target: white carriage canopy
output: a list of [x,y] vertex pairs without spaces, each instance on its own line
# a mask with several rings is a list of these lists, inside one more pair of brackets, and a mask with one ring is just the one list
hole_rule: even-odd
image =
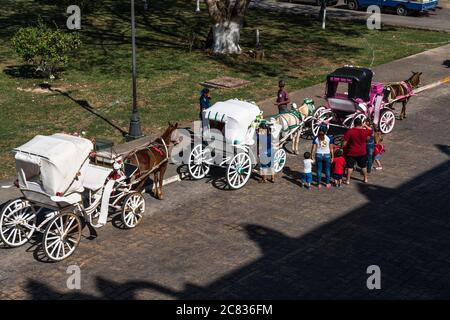
[[82,183],[86,169],[89,163],[88,157],[94,146],[90,140],[83,138],[65,134],[54,134],[49,136],[38,135],[25,144],[13,150],[16,162],[16,168],[19,179],[19,184],[22,189],[29,189],[48,194],[46,195],[53,196],[59,194],[68,194],[74,191],[79,191],[83,189]]
[[[253,132],[251,126],[252,122],[261,114],[261,111],[257,105],[253,103],[236,99],[232,99],[222,102],[218,102],[204,111],[204,118],[210,120],[220,122],[225,124],[225,138],[228,143],[233,144],[248,144],[252,140]],[[209,127],[205,129],[209,130]]]

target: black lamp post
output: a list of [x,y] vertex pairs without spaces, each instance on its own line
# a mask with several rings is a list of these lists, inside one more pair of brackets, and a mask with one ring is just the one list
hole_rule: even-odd
[[132,112],[130,120],[129,132],[127,137],[130,139],[134,139],[142,137],[142,133],[140,123],[140,119],[138,110],[137,105],[137,100],[136,77],[136,47],[135,38],[136,34],[135,25],[135,13],[134,0],[131,0],[131,12],[132,34],[132,85],[133,95],[132,108]]

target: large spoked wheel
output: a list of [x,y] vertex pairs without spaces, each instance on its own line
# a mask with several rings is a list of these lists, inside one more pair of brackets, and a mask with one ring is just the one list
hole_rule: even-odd
[[74,212],[64,212],[58,214],[48,225],[44,233],[43,244],[44,252],[49,259],[53,261],[60,261],[65,259],[72,255],[79,243],[80,242],[82,230],[80,218]]
[[247,153],[241,152],[234,156],[230,162],[227,169],[227,173],[226,177],[228,185],[233,189],[238,189],[242,187],[246,184],[250,177],[252,169],[252,165],[250,157]]
[[394,112],[391,110],[386,109],[381,112],[379,123],[379,128],[381,133],[386,134],[391,133],[395,125],[395,121],[396,121]]
[[281,172],[284,167],[286,163],[286,154],[285,150],[281,148],[282,149],[277,150],[274,156],[274,169],[275,173],[277,173]]
[[356,115],[355,116],[352,121],[351,125],[351,129],[352,127],[353,129],[355,122],[356,119],[360,119],[362,124],[363,123],[364,123],[367,118],[364,114],[361,113]]
[[311,127],[313,135],[316,136],[318,135],[321,125],[326,124],[328,130],[329,128],[329,121],[331,121],[333,117],[333,115],[332,110],[330,110],[324,107],[319,107],[316,111],[311,122]]
[[347,2],[347,6],[349,10],[358,10],[359,7],[358,2],[357,0],[348,0]]
[[0,213],[0,240],[6,245],[10,247],[18,247],[23,245],[29,241],[35,230],[36,218],[36,214],[29,202],[22,199],[15,199],[6,204]]
[[197,180],[204,178],[208,173],[210,169],[210,165],[206,162],[211,157],[208,157],[209,152],[209,148],[206,147],[199,143],[191,152],[189,158],[188,168],[190,176],[194,179]]
[[145,211],[145,200],[142,194],[138,192],[133,192],[127,196],[124,200],[122,207],[122,216],[121,214],[122,221],[126,227],[126,228],[130,229],[134,228],[141,222],[143,215]]

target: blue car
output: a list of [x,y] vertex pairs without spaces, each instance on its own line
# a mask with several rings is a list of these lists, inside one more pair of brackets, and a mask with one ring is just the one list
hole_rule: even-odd
[[420,0],[416,1],[400,0],[344,0],[350,10],[358,10],[359,8],[363,8],[368,7],[372,5],[376,5],[383,9],[394,9],[398,15],[405,16],[409,13],[414,12],[419,12],[428,10],[433,9],[438,5],[438,0]]

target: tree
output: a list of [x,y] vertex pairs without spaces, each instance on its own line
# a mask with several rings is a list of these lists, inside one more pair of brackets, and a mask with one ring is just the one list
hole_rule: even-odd
[[212,50],[214,53],[233,54],[238,54],[242,52],[239,44],[240,38],[240,31],[243,25],[244,17],[250,3],[250,0],[204,0],[208,8],[208,11],[213,23],[212,30],[213,39],[212,44]]
[[16,32],[11,40],[11,45],[18,55],[22,58],[24,62],[32,64],[35,67],[36,71],[48,76],[53,77],[57,72],[59,67],[64,66],[68,63],[69,57],[69,53],[77,49],[81,44],[81,40],[77,34],[65,32],[59,29],[52,29],[39,20],[38,25],[34,27],[21,28]]

